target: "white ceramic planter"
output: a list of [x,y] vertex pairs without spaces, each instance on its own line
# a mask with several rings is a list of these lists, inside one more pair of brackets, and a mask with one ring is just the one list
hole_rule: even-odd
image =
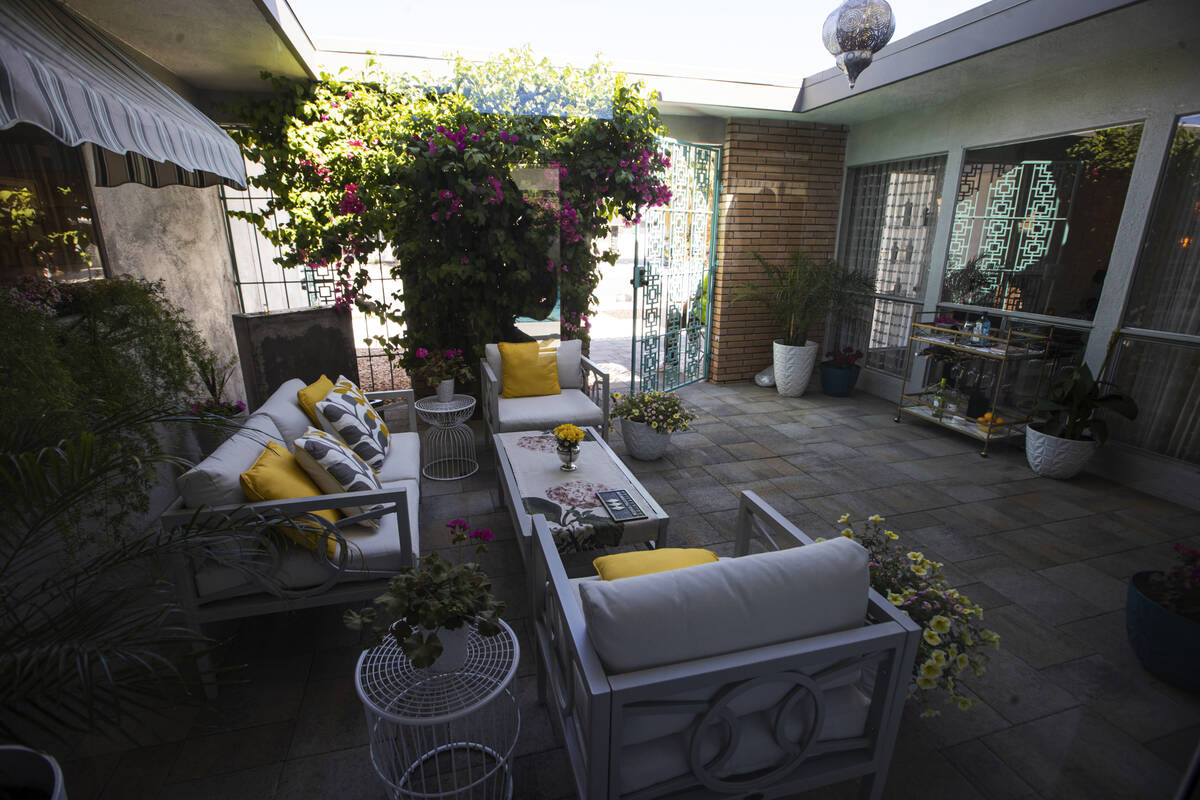
[[782,396],[793,397],[801,396],[806,390],[811,379],[818,354],[818,344],[810,339],[803,347],[787,345],[780,340],[775,340],[773,344],[773,357],[774,377],[778,393]]
[[1081,471],[1098,448],[1100,444],[1093,440],[1072,440],[1049,435],[1036,430],[1033,426],[1029,424],[1026,428],[1026,452],[1028,464],[1036,475],[1058,479],[1067,479],[1075,476]]
[[661,458],[665,453],[669,444],[670,433],[660,433],[644,423],[636,422],[621,418],[621,431],[627,453],[634,459],[645,461],[652,461]]
[[[0,793],[7,797],[6,789],[30,789],[41,793],[51,800],[68,800],[61,770],[57,762],[52,756],[18,745],[0,745]],[[15,796],[23,796],[19,793]]]
[[461,668],[465,663],[467,656],[469,637],[471,625],[464,625],[458,629],[450,630],[442,629],[438,631],[437,636],[443,647],[442,653],[429,668],[432,672],[443,673],[452,672]]
[[452,378],[438,382],[436,389],[436,395],[439,402],[452,402],[455,391],[455,380]]

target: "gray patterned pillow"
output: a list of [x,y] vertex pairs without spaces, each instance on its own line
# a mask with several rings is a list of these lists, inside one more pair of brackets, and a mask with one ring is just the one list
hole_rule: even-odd
[[387,455],[390,438],[388,429],[355,384],[344,376],[340,376],[324,400],[316,404],[317,415],[323,429],[339,438],[365,462],[376,470],[381,467]]
[[[382,488],[376,473],[352,450],[336,438],[314,427],[309,427],[304,435],[295,440],[294,454],[297,462],[325,494],[377,490]],[[375,506],[344,506],[339,509],[349,517],[379,507]],[[378,528],[378,522],[371,520],[361,523]]]

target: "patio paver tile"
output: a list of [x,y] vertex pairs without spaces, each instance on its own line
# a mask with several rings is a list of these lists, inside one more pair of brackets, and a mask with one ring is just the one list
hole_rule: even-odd
[[1019,605],[1011,604],[991,610],[985,615],[984,624],[1001,636],[1001,645],[1003,649],[1017,656],[1028,665],[1040,669],[1087,656],[1093,652],[1089,647],[1054,627],[1046,624]]
[[1021,778],[1019,774],[1001,760],[979,740],[972,740],[949,748],[946,753],[951,763],[965,776],[969,779],[974,787],[989,800],[1026,800],[1034,795],[1034,790]]
[[364,745],[350,749],[335,750],[284,762],[274,797],[283,800],[302,797],[319,798],[337,798],[341,800],[378,800],[383,794],[383,784],[375,773],[371,764],[369,748]]

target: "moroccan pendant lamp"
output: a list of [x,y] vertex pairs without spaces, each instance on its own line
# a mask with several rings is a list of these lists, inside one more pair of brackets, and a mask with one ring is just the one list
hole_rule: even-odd
[[873,55],[889,42],[895,30],[895,19],[887,0],[846,0],[827,17],[823,25],[822,36],[824,45],[836,58],[836,64],[847,76],[852,90],[858,76],[871,63]]

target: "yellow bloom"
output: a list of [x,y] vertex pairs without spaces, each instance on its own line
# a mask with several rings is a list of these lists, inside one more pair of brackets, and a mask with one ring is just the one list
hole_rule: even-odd
[[893,530],[888,530],[884,532],[886,537],[893,540],[897,540],[899,537]]
[[899,605],[903,602],[905,598],[901,595],[889,590],[887,596],[888,601],[895,605]]
[[931,619],[930,626],[933,630],[940,634],[948,632],[951,627],[951,623],[949,619],[942,615],[936,615]]
[[555,427],[553,434],[558,440],[573,443],[577,443],[583,440],[584,434],[582,430],[573,424],[567,423]]
[[938,649],[933,651],[931,654],[931,660],[939,666],[944,667],[947,662],[947,658],[946,653],[942,650]]
[[876,514],[868,517],[868,521],[872,523],[877,525],[885,520],[883,516]]
[[922,676],[917,678],[917,685],[923,689],[931,689],[936,688],[937,684],[936,680]]
[[913,564],[910,568],[913,573],[919,576],[924,576],[927,574],[927,570],[922,566],[918,564]]
[[919,562],[924,558],[922,554],[918,552],[911,551],[906,554],[908,559],[915,562]]
[[851,528],[846,528],[841,531],[841,536],[848,538],[853,538],[853,532]]
[[975,701],[972,698],[959,696],[956,700],[956,702],[959,708],[964,711],[969,710],[975,705]]
[[921,668],[921,675],[927,678],[938,678],[942,676],[943,672],[943,668],[931,659],[925,662]]
[[929,718],[933,717],[940,716],[940,712],[931,708],[927,708],[923,710],[920,716],[924,718]]
[[941,638],[937,633],[930,629],[926,628],[923,634],[924,640],[929,644],[935,646],[939,645],[941,642]]
[[850,516],[848,513],[843,515],[836,521],[840,524],[847,524],[850,520]]
[[813,541],[816,543],[822,542],[827,540],[823,537],[815,537]]
[[969,657],[965,654],[959,654],[955,659],[955,668],[960,671],[969,665]]

